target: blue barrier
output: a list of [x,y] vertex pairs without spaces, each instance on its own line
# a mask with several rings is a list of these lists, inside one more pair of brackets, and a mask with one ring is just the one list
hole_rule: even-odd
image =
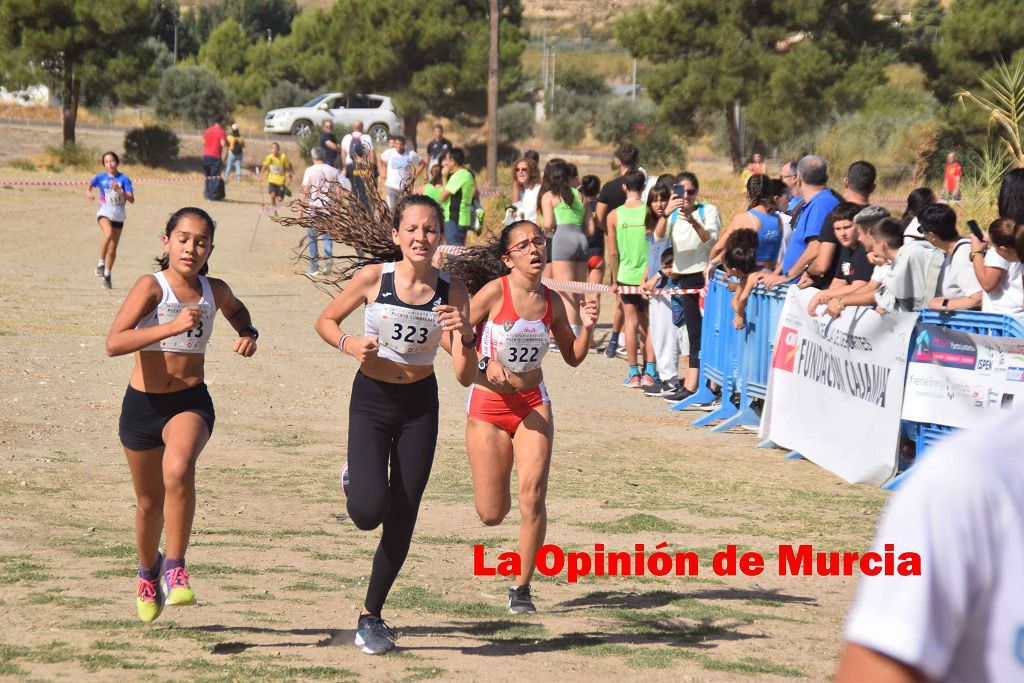
[[[701,363],[700,386],[698,393],[672,406],[672,410],[683,410],[691,405],[708,401],[712,394],[705,384],[710,380],[722,387],[722,407],[715,411],[694,421],[693,426],[705,426],[716,422],[711,431],[725,431],[740,425],[757,426],[761,418],[752,408],[754,400],[765,400],[778,325],[787,294],[788,286],[767,290],[760,285],[753,291],[747,303],[745,328],[737,331],[733,325],[732,294],[727,287],[723,272],[717,271],[709,283],[705,301],[701,343]],[[1024,338],[1024,324],[1014,318],[998,314],[975,311],[941,312],[926,310],[920,312],[919,324],[933,324],[953,330],[990,336]],[[914,440],[918,458],[930,447],[956,430],[952,427],[936,423],[919,423],[903,422],[904,431]],[[887,489],[898,488],[909,469],[882,487]],[[766,440],[758,447],[772,447],[776,445]],[[738,406],[730,399],[738,393]]]

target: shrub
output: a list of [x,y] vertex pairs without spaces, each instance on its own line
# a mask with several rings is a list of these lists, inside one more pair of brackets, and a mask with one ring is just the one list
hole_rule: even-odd
[[634,128],[632,139],[639,152],[639,158],[649,171],[657,169],[675,169],[685,167],[686,161],[685,149],[674,138],[666,124],[652,124],[638,123]]
[[156,112],[158,116],[176,118],[201,127],[208,126],[220,116],[227,116],[234,108],[233,97],[228,89],[213,73],[202,67],[192,66],[172,67],[165,72],[155,97]]
[[179,137],[167,127],[156,125],[151,125],[133,129],[127,132],[124,139],[125,162],[131,164],[139,163],[152,167],[157,167],[177,158],[180,146]]
[[29,160],[23,159],[16,159],[10,162],[10,166],[17,169],[31,172],[35,171],[37,167],[35,163]]
[[636,124],[655,120],[655,106],[648,100],[633,100],[623,97],[617,97],[607,99],[598,111],[595,120],[595,137],[603,143],[614,144],[630,138],[634,135]]
[[311,150],[319,144],[320,137],[323,133],[322,127],[313,125],[308,135],[297,138],[298,158],[292,161],[296,164],[300,162],[308,166],[312,164]]
[[272,87],[266,91],[260,100],[260,104],[264,111],[269,111],[274,109],[299,106],[315,97],[318,93],[301,87],[289,81],[280,81]]
[[571,67],[557,72],[557,87],[583,95],[590,95],[605,96],[611,94],[611,89],[603,76],[581,70]]
[[505,105],[498,109],[498,136],[500,142],[513,143],[528,137],[532,136],[535,115],[532,107],[526,103],[517,102]]
[[73,168],[88,168],[97,164],[101,158],[99,152],[93,148],[76,142],[68,142],[60,146],[47,146],[47,151],[56,161],[55,166],[69,166]]
[[570,147],[577,145],[583,140],[586,130],[587,121],[580,113],[566,112],[556,114],[551,123],[551,135],[553,139],[562,145]]

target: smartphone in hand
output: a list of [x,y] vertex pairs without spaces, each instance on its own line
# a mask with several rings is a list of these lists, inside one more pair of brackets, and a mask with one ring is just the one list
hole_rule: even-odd
[[685,196],[685,187],[681,184],[673,184],[672,191],[675,196],[682,198]]
[[970,231],[978,240],[985,241],[984,235],[978,224],[974,219],[971,219],[966,222]]

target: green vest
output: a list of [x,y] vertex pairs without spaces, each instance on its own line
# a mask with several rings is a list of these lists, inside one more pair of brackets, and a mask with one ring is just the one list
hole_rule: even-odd
[[616,273],[617,283],[629,285],[640,285],[644,280],[647,268],[648,246],[646,236],[646,224],[647,208],[646,203],[636,207],[621,206],[615,209],[616,221],[616,242],[619,253]]

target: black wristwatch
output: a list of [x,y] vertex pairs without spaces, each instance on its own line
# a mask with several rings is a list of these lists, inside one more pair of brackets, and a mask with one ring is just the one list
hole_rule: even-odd
[[238,333],[239,337],[251,337],[254,341],[258,340],[259,334],[258,330],[251,323],[241,328]]
[[486,372],[488,365],[491,360],[491,358],[487,356],[483,356],[478,363],[478,370],[481,372]]

